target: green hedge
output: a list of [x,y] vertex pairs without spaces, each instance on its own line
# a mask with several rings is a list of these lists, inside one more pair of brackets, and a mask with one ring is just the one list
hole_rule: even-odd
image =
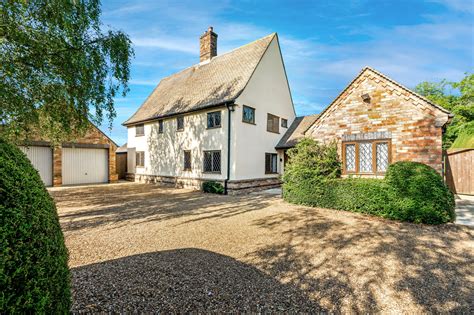
[[15,146],[7,143],[0,139],[0,288],[0,313],[68,313],[71,305],[70,284],[70,276],[67,264],[68,256],[58,218],[55,205],[44,186],[37,171],[33,167],[25,155]]
[[307,177],[291,178],[292,181],[285,181],[283,187],[283,197],[289,202],[319,207],[336,209],[375,215],[391,219],[418,223],[437,224],[451,222],[455,220],[454,205],[454,197],[442,180],[441,176],[433,169],[421,163],[409,162],[398,162],[390,165],[385,179],[362,179],[358,178],[338,179],[323,179],[316,177]]

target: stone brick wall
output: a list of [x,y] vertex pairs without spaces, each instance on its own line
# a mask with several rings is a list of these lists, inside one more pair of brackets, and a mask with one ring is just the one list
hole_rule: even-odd
[[[148,175],[128,173],[126,175],[126,180],[142,183],[151,183],[161,185],[167,187],[182,188],[186,188],[198,190],[202,190],[202,183],[210,180],[199,178],[191,178],[168,176]],[[236,195],[259,191],[273,188],[277,188],[281,186],[281,180],[278,178],[260,178],[262,179],[242,180],[232,180],[228,182],[228,195]],[[224,186],[224,181],[220,180],[212,180],[220,183]]]
[[[449,120],[448,113],[439,109],[405,88],[370,68],[366,68],[361,73],[321,115],[317,121],[304,134],[323,142],[337,141],[340,154],[342,150],[342,137],[346,138],[350,135],[369,133],[377,133],[390,134],[391,140],[391,162],[408,160],[425,163],[441,173],[442,167],[442,133],[443,127]],[[369,98],[364,100],[363,94],[368,94]]]

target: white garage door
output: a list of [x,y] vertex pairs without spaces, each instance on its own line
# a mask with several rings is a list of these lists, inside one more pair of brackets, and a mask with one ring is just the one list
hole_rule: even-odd
[[34,167],[39,173],[42,180],[46,186],[52,186],[52,166],[53,162],[52,155],[52,147],[35,146],[31,146],[27,147],[23,146],[18,147],[25,153],[31,162]]
[[62,148],[62,184],[65,185],[81,184],[102,183],[108,182],[108,149],[82,148]]

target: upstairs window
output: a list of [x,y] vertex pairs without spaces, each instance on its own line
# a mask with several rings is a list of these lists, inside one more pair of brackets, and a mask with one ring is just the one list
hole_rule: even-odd
[[204,151],[204,157],[203,166],[204,172],[209,173],[220,173],[221,171],[221,152],[219,151]]
[[186,171],[190,171],[191,169],[191,151],[187,150],[185,150],[184,153],[184,170]]
[[144,157],[144,151],[137,151],[136,154],[136,167],[144,167],[145,158]]
[[159,120],[158,123],[159,124],[158,133],[163,133],[164,127],[163,120]]
[[386,172],[389,164],[390,164],[390,140],[373,140],[371,141],[347,142],[343,142],[343,161],[344,173],[349,174],[382,174]]
[[281,127],[286,128],[288,128],[288,121],[287,119],[283,119],[282,117],[281,122]]
[[271,153],[265,153],[265,174],[276,174],[277,172],[277,154]]
[[135,132],[137,137],[140,136],[144,136],[144,124],[140,124],[135,126]]
[[268,113],[267,116],[267,131],[275,133],[279,133],[279,117]]
[[213,112],[207,113],[207,128],[217,128],[221,127],[221,112],[219,111],[215,112]]
[[177,131],[181,131],[184,130],[184,117],[182,116],[178,117],[177,118]]
[[251,107],[244,105],[243,106],[243,112],[242,121],[246,123],[255,124],[255,109]]

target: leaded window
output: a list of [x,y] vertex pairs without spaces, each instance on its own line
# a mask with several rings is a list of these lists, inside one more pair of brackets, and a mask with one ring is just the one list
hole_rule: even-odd
[[140,124],[135,126],[136,136],[144,136],[144,124]]
[[376,164],[377,172],[386,172],[387,168],[388,168],[389,160],[388,143],[386,142],[380,142],[376,143]]
[[368,173],[372,172],[372,166],[373,162],[372,157],[372,143],[368,142],[361,142],[359,145],[359,171],[363,173]]
[[277,173],[277,154],[271,153],[266,153],[265,156],[265,173],[268,174],[273,174]]
[[219,111],[215,112],[207,113],[207,128],[216,128],[221,127],[221,113],[222,112]]
[[221,152],[219,151],[204,151],[204,159],[203,164],[204,172],[220,173],[221,171]]
[[184,153],[184,170],[191,170],[191,151],[187,150],[185,150]]
[[390,140],[373,140],[369,141],[346,142],[343,143],[343,164],[345,173],[353,173],[374,174],[385,173],[390,163]]
[[346,171],[351,172],[355,172],[356,170],[356,144],[346,144],[345,147],[345,167]]
[[158,133],[163,133],[164,129],[163,123],[164,124],[163,120],[159,120],[158,122],[159,126]]
[[255,109],[251,107],[243,105],[243,114],[242,121],[247,123],[254,124],[255,124]]
[[279,133],[279,117],[268,113],[267,116],[267,131],[275,133]]
[[144,151],[136,151],[136,167],[144,167],[144,159],[145,161],[144,155]]
[[184,130],[184,117],[182,116],[178,117],[177,118],[177,130],[180,131]]

